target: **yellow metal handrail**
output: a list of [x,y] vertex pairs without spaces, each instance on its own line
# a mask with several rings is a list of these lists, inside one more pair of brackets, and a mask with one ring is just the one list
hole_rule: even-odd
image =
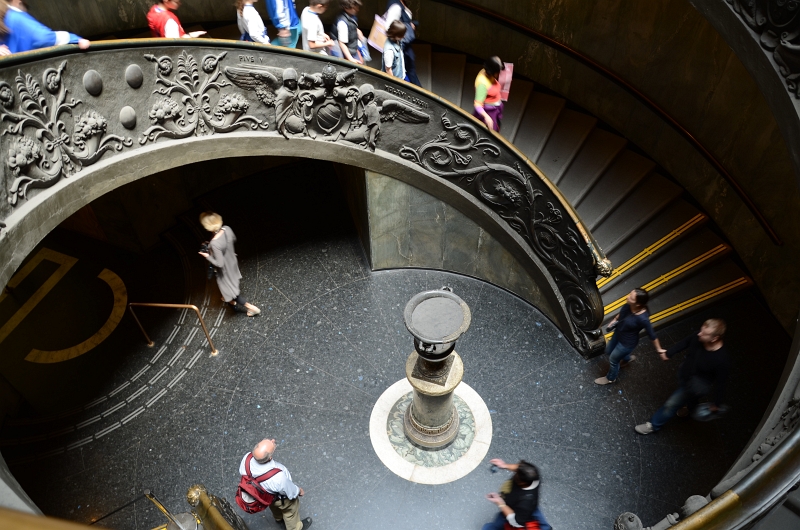
[[154,346],[154,342],[150,339],[134,311],[132,306],[147,307],[172,308],[175,309],[192,309],[196,314],[204,332],[207,340],[211,349],[211,354],[216,356],[219,352],[215,347],[201,314],[197,306],[188,304],[175,304],[153,303],[129,303],[128,307],[132,315],[146,339],[148,343],[148,347]]

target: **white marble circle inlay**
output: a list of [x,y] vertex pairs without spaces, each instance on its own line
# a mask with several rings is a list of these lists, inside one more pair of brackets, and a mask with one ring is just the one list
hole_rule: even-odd
[[379,397],[372,411],[370,419],[370,436],[372,445],[377,455],[384,465],[398,476],[412,482],[423,484],[443,484],[455,481],[467,475],[481,463],[488,452],[492,436],[492,422],[488,408],[477,392],[462,381],[454,391],[469,407],[475,419],[475,434],[472,444],[464,455],[456,461],[446,465],[437,467],[425,467],[409,462],[399,455],[391,444],[387,431],[387,422],[389,414],[396,402],[412,390],[411,384],[404,378],[391,386]]

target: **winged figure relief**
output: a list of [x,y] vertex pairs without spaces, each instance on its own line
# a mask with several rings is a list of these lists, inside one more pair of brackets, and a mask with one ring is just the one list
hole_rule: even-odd
[[326,64],[319,73],[299,73],[293,68],[281,68],[250,65],[225,67],[225,74],[234,84],[243,89],[256,92],[258,99],[266,105],[275,109],[276,130],[287,139],[296,136],[307,136],[315,139],[318,134],[324,134],[325,139],[333,141],[341,139],[364,146],[374,151],[378,141],[382,122],[398,120],[407,123],[426,123],[431,118],[422,108],[407,101],[402,100],[383,90],[377,90],[370,84],[354,85],[356,69],[338,72],[332,64]]
[[224,69],[225,74],[236,86],[249,91],[254,91],[261,102],[268,106],[273,106],[277,90],[282,86],[284,69],[275,67],[252,66],[242,67],[237,67],[229,66]]
[[[301,94],[298,88],[298,74],[294,68],[283,69],[274,67],[248,66],[246,67],[225,67],[225,74],[232,82],[241,88],[255,92],[259,100],[264,104],[275,108],[276,116],[276,130],[286,138],[296,135],[309,135],[306,121],[303,117],[302,107],[307,104],[300,98]],[[311,131],[310,136],[315,136]]]
[[397,120],[407,123],[427,123],[431,117],[419,107],[411,103],[398,99],[388,92],[381,90],[376,90],[370,83],[359,86],[360,99],[358,103],[355,118],[351,123],[350,129],[342,136],[345,140],[363,145],[370,150],[374,151],[381,132],[380,127],[381,122]]

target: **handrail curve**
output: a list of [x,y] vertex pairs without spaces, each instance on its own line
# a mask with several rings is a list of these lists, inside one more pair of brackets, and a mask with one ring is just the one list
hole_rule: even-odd
[[219,353],[214,345],[203,318],[199,309],[197,306],[190,304],[177,304],[155,303],[129,303],[128,307],[139,328],[142,332],[146,339],[149,347],[153,347],[154,343],[149,337],[140,321],[134,312],[133,307],[152,307],[163,308],[186,309],[192,309],[196,314],[204,332],[207,340],[211,349],[211,355],[215,356]]
[[742,200],[775,245],[782,246],[783,242],[759,208],[746,192],[738,181],[706,147],[687,129],[680,124],[671,114],[621,76],[583,53],[547,35],[487,8],[462,0],[429,0],[433,2],[455,8],[483,18],[527,36],[572,58],[610,80],[623,89],[667,123],[696,149],[728,183]]

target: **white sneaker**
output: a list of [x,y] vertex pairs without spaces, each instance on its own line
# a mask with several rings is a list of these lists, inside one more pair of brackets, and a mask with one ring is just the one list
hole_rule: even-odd
[[598,385],[606,385],[614,383],[617,380],[610,380],[605,376],[604,376],[594,380],[594,383]]
[[655,430],[650,422],[646,422],[646,423],[638,425],[635,427],[635,431],[640,434],[645,435],[655,432]]

